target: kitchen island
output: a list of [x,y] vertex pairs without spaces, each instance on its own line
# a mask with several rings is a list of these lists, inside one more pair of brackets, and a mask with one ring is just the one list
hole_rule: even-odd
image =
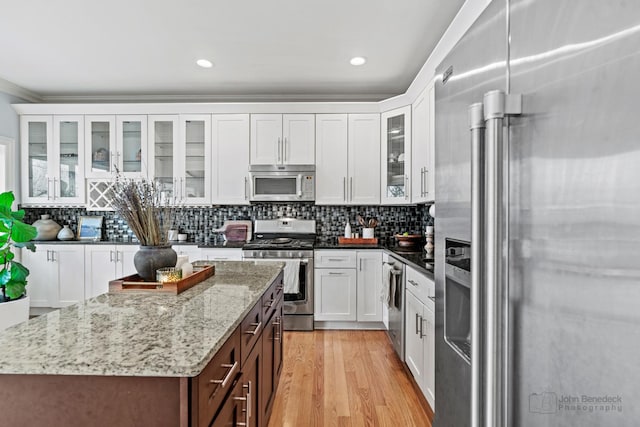
[[281,367],[282,263],[217,262],[214,276],[177,296],[130,293],[104,294],[34,319],[6,330],[0,336],[0,400],[11,403],[11,410],[3,411],[2,422],[8,425],[91,426],[185,426],[216,425],[241,418],[256,426],[266,424]]

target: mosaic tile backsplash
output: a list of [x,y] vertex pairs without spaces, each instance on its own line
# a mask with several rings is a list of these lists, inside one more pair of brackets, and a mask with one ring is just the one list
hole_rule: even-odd
[[[406,232],[424,234],[425,225],[433,225],[433,220],[428,213],[429,205],[405,206],[318,206],[311,203],[263,203],[242,206],[187,207],[174,209],[174,222],[180,232],[188,234],[188,241],[206,244],[213,240],[213,230],[221,227],[226,220],[241,220],[274,219],[285,217],[316,220],[316,232],[320,242],[335,243],[337,237],[343,235],[346,223],[349,219],[353,232],[362,232],[356,220],[357,215],[376,218],[379,222],[375,234],[383,244],[391,244],[393,234]],[[49,214],[53,220],[62,225],[68,224],[73,231],[77,233],[78,218],[82,216],[104,216],[102,235],[102,240],[118,242],[136,242],[135,237],[126,224],[118,215],[111,211],[99,212],[94,211],[88,212],[82,208],[25,208],[26,212],[25,222],[33,223],[43,214]]]

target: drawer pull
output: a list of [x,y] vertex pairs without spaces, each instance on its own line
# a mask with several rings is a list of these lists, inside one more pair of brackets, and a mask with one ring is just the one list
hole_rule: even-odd
[[408,282],[412,284],[412,285],[417,287],[418,286],[420,285],[416,282],[410,279],[408,279]]
[[239,401],[244,401],[246,407],[243,411],[245,414],[245,423],[240,422],[236,422],[236,427],[250,427],[251,412],[252,400],[251,385],[251,381],[248,381],[248,384],[242,386],[249,391],[247,391],[246,397],[234,397],[234,400]]
[[433,302],[435,302],[435,298],[436,300],[435,296],[428,296],[428,300],[429,299]]
[[254,326],[255,326],[255,329],[252,331],[246,331],[244,332],[245,334],[256,335],[259,331],[261,327],[262,323],[263,322],[258,322],[260,323],[252,323],[249,325]]
[[271,308],[275,302],[275,300],[273,299],[268,302],[264,304],[264,308]]
[[[236,361],[232,364],[221,364],[221,367],[229,368],[229,370],[223,379],[219,380],[210,380],[209,383],[218,385],[222,388],[225,388],[228,384],[230,380],[234,377],[236,372],[239,368],[239,363],[240,362]],[[213,396],[218,388],[217,386],[209,397],[210,401]]]
[[342,272],[329,272],[329,275],[343,275],[346,273]]
[[346,261],[345,259],[331,258],[329,258],[328,261],[337,262],[342,262]]
[[280,286],[277,286],[275,290],[277,291],[275,292],[282,292],[284,290],[284,286],[282,285],[278,285]]

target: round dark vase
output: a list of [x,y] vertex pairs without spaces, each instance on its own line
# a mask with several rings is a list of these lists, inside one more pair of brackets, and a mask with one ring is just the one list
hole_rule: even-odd
[[134,256],[134,265],[139,276],[145,280],[150,281],[156,281],[156,270],[160,268],[171,267],[175,267],[177,260],[177,254],[171,247],[171,245],[157,246],[141,246]]

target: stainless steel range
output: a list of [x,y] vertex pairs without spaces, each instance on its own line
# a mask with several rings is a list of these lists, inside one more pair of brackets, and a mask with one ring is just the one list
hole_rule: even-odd
[[243,246],[243,258],[248,260],[281,261],[285,263],[284,282],[284,330],[313,330],[314,290],[314,283],[313,248],[315,240],[316,225],[315,220],[302,220],[286,218],[275,220],[256,220],[254,226],[254,239]]

